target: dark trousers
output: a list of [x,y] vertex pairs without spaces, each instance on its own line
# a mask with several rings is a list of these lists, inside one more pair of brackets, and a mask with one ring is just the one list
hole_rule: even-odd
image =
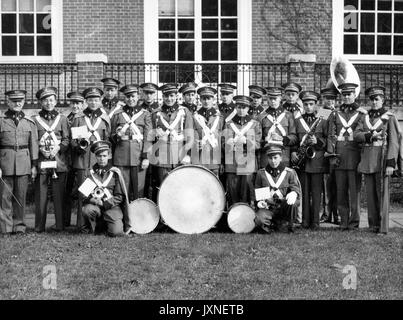
[[234,173],[226,173],[226,190],[229,196],[229,207],[235,204],[240,202],[249,204],[253,198],[252,193],[254,190],[254,174],[246,175],[238,175]]
[[98,231],[103,232],[106,226],[106,231],[108,235],[112,237],[119,236],[123,235],[123,214],[121,209],[118,205],[108,210],[103,210],[99,207],[95,205],[91,204],[86,204],[83,208],[83,215],[85,222],[85,227],[91,227],[92,232],[95,233]]
[[336,222],[340,219],[337,211],[337,190],[335,172],[333,169],[329,174],[324,174],[323,202],[323,218],[329,222],[334,221],[332,222]]
[[320,218],[321,198],[323,187],[323,173],[311,173],[301,172],[302,198],[302,226],[305,228],[314,228],[319,227],[319,222]]
[[[28,174],[23,176],[3,176],[4,183],[0,182],[0,193],[1,197],[0,210],[0,229],[2,233],[21,232],[26,232],[25,216],[26,196],[29,179]],[[9,190],[14,194],[21,206],[18,204],[12,196]],[[4,182],[8,186],[5,188]]]
[[139,171],[139,166],[134,166],[132,167],[118,167],[122,173],[125,183],[126,188],[130,202],[144,196],[144,189],[146,174],[146,170]]
[[[77,210],[77,220],[76,225],[78,229],[80,229],[84,226],[83,211],[83,203],[84,197],[79,191],[78,195]],[[77,185],[80,187],[84,182],[86,178],[88,170],[84,169],[77,169]]]
[[139,194],[139,197],[144,197],[153,201],[156,203],[157,199],[158,191],[157,186],[159,187],[158,182],[158,171],[156,166],[150,165],[147,170],[140,170],[138,175],[140,180],[144,181],[143,195]]
[[48,194],[48,188],[50,184],[51,186],[52,194],[54,206],[54,210],[56,225],[56,229],[60,230],[64,230],[63,212],[64,194],[66,182],[66,173],[57,173],[58,178],[53,180],[49,174],[41,174],[36,178],[35,183],[35,232],[45,232],[47,214]]
[[367,199],[368,215],[368,219],[369,227],[373,229],[378,229],[379,231],[381,220],[381,173],[368,174],[364,174],[365,183],[366,185]]
[[64,202],[64,217],[63,219],[64,227],[69,227],[71,224],[71,220],[72,208],[73,200],[78,191],[77,190],[77,179],[76,181],[77,170],[71,167],[67,174],[66,180],[66,184]]
[[361,179],[361,175],[353,170],[336,170],[337,197],[338,205],[338,211],[340,215],[341,219],[341,225],[340,225],[342,229],[353,229],[359,227],[360,215],[360,207],[359,203],[360,199]]
[[[260,210],[256,213],[256,217],[255,222],[257,226],[261,228],[261,230],[265,232],[269,232],[272,230],[283,232],[289,232],[294,230],[293,224],[298,210],[299,203],[289,206],[286,201],[282,200],[280,204],[276,205],[272,212],[268,210]],[[271,220],[271,224],[269,226],[264,222],[267,220]]]

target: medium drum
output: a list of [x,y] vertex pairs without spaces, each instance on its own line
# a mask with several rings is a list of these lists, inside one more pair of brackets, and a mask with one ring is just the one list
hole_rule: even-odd
[[225,191],[219,179],[210,171],[204,167],[191,165],[182,166],[170,172],[162,184],[158,196],[158,204],[162,218],[167,225],[176,232],[184,234],[200,234],[208,231],[217,224],[220,219],[225,208]]
[[150,233],[155,230],[160,220],[160,216],[158,208],[155,203],[148,199],[137,199],[129,204],[128,213],[130,221],[131,227],[130,231],[131,231],[137,234],[146,234]]
[[237,203],[232,206],[229,211],[227,219],[229,228],[235,233],[240,233],[238,234],[247,233],[251,233],[255,228],[255,221],[254,223],[255,215],[255,211],[248,205],[244,203]]

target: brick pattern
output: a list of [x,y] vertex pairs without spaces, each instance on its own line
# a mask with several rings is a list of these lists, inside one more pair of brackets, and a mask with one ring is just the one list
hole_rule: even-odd
[[102,53],[106,55],[110,62],[144,62],[144,29],[143,0],[70,0],[68,1],[63,1],[64,49],[64,63],[75,62],[75,57],[77,53]]

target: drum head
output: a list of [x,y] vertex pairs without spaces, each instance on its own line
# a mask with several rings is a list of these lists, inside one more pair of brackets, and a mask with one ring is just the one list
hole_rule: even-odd
[[160,189],[158,197],[158,203],[162,219],[170,228],[179,233],[188,234],[200,234],[208,231],[217,224],[221,217],[225,206],[225,192],[218,178],[211,171],[199,166],[190,165],[180,167],[172,171],[163,182]]
[[255,221],[254,223],[255,215],[255,211],[248,205],[243,203],[234,204],[230,209],[228,213],[228,217],[227,219],[229,228],[235,233],[251,233],[255,228]]
[[159,210],[155,203],[150,200],[146,199],[137,199],[129,204],[128,213],[132,228],[130,230],[137,234],[146,234],[150,233],[155,230],[159,222],[160,218]]

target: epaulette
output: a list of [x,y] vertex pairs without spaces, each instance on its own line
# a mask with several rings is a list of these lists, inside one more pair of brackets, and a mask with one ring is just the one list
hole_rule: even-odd
[[295,173],[295,170],[291,168],[287,167],[285,167],[285,171],[293,173],[294,171]]
[[367,113],[368,115],[368,111],[361,107],[360,107],[356,110],[359,112],[366,115]]
[[34,117],[38,116],[36,115],[32,115],[31,118],[26,115],[21,119],[25,119],[31,122],[36,125],[36,123],[34,119]]

